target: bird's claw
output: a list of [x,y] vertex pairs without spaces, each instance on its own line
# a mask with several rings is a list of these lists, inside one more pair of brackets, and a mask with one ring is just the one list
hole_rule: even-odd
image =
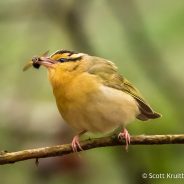
[[80,151],[84,151],[83,150],[80,144],[79,140],[79,136],[77,134],[73,139],[71,144],[73,152],[76,152],[74,153],[78,152],[78,147]]
[[126,129],[122,129],[124,130],[118,134],[118,139],[122,141],[124,138],[125,140],[126,145],[125,148],[127,152],[128,150],[128,146],[130,143],[130,136],[127,130]]

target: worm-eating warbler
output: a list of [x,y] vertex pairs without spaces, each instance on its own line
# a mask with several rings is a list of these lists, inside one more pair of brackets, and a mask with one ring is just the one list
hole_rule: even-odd
[[79,141],[79,136],[86,132],[110,132],[119,127],[123,127],[123,131],[118,134],[119,139],[125,139],[127,149],[130,142],[130,137],[128,132],[125,128],[125,126],[136,118],[143,121],[151,119],[159,118],[161,115],[153,110],[143,98],[138,90],[126,79],[118,73],[117,68],[114,63],[105,59],[82,53],[76,53],[72,51],[64,50],[59,50],[47,58],[46,53],[40,57],[33,57],[32,61],[23,69],[27,69],[31,65],[38,69],[41,65],[46,67],[48,71],[49,79],[51,83],[59,112],[65,121],[79,133],[72,139],[72,148],[75,153],[78,149],[82,150]]

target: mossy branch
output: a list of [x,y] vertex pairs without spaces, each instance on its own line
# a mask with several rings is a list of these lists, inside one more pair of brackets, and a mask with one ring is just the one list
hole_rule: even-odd
[[[50,157],[61,156],[72,153],[73,152],[70,144],[66,144],[64,145],[60,145],[48,147],[32,149],[25,150],[14,152],[1,151],[0,156],[0,165],[14,163],[20,161],[31,159],[35,159],[37,160],[40,158]],[[131,136],[131,141],[130,145],[151,145],[156,144],[154,145],[169,144],[184,144],[184,134],[180,134],[178,135],[143,135]],[[118,136],[112,136],[106,137],[93,139],[89,140],[81,141],[81,145],[83,149],[83,150],[87,150],[99,147],[104,147],[121,145],[125,145],[125,141],[119,141],[117,137]]]

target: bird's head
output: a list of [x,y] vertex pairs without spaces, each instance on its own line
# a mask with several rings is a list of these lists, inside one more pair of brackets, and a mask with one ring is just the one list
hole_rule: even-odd
[[50,70],[58,68],[62,68],[64,70],[70,70],[78,65],[77,61],[78,62],[81,61],[83,57],[86,54],[81,53],[77,53],[72,51],[66,50],[59,50],[50,56],[47,56],[48,52],[48,51],[41,56],[40,57],[34,56],[31,61],[27,64],[25,66],[23,69],[23,71],[27,70],[30,66],[32,66],[37,69],[39,69],[41,65],[42,66],[46,67],[49,71]]

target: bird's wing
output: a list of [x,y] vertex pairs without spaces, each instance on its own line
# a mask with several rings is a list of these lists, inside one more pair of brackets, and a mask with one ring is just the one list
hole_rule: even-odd
[[117,72],[117,67],[111,62],[107,60],[101,58],[95,57],[93,57],[92,62],[92,64],[88,71],[91,75],[92,74],[99,76],[103,83],[105,85],[109,87],[117,89],[122,91],[130,95],[138,102],[139,106],[140,114],[136,117],[139,119],[144,121],[150,119],[154,119],[160,117],[160,114],[154,112],[147,102],[144,100],[138,89],[137,89],[125,78]]

